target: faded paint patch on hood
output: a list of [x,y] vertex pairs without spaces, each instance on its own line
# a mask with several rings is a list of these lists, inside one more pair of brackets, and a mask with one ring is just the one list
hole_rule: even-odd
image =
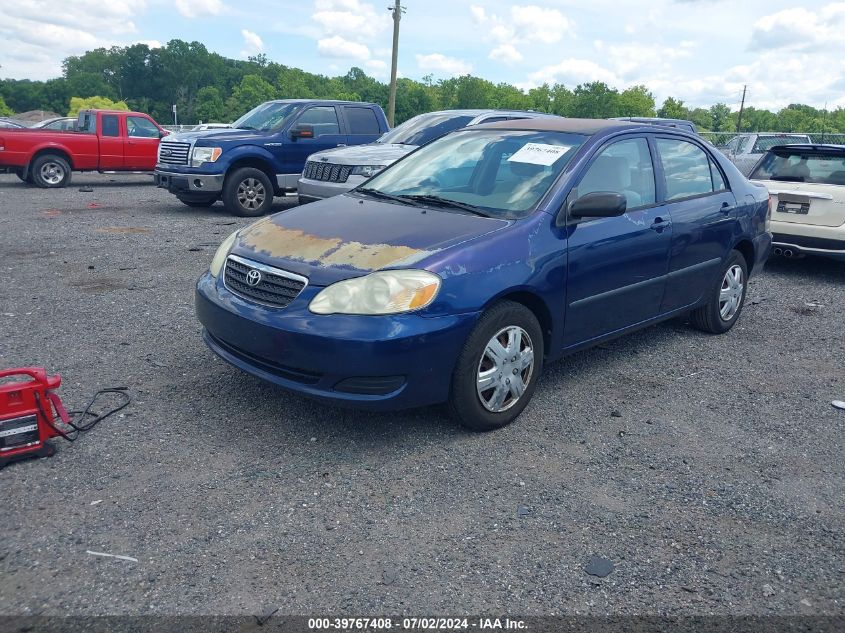
[[235,254],[308,277],[312,284],[320,285],[382,269],[414,265],[445,249],[508,226],[509,221],[391,203],[344,194],[330,199],[293,208],[265,218],[241,231],[233,250]]
[[414,260],[415,256],[426,256],[428,252],[402,245],[380,244],[366,244],[354,241],[344,243],[340,237],[324,238],[295,229],[289,229],[268,220],[245,230],[240,236],[240,244],[271,257],[282,257],[325,266],[345,266],[368,272]]

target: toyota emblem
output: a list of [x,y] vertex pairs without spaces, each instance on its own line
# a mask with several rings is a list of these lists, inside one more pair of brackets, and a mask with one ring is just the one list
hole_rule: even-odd
[[260,271],[255,269],[252,269],[247,273],[246,278],[247,284],[252,287],[256,286],[260,283],[262,279],[262,275]]

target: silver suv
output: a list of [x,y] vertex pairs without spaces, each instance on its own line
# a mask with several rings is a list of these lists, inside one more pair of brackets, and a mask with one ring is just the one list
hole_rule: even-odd
[[805,134],[773,133],[743,133],[734,137],[723,147],[719,148],[737,167],[744,176],[748,177],[754,167],[767,151],[775,146],[793,144],[812,144],[809,136]]
[[422,114],[412,118],[386,133],[375,142],[365,145],[324,150],[309,156],[297,187],[300,203],[307,203],[341,194],[354,188],[389,165],[417,148],[456,129],[479,124],[500,121],[555,116],[542,113],[523,111],[466,109],[440,111]]

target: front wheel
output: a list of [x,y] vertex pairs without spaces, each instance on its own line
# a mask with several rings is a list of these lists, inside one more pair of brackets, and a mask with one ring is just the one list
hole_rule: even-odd
[[227,177],[224,185],[222,199],[227,210],[237,215],[247,217],[255,217],[263,215],[271,209],[274,195],[272,184],[266,174],[260,170],[249,167],[244,167],[236,170]]
[[54,154],[44,154],[35,159],[30,170],[30,176],[32,183],[41,188],[59,188],[67,186],[70,182],[71,178],[71,169],[69,163],[61,156]]
[[732,250],[726,262],[723,266],[718,281],[710,291],[709,302],[691,312],[691,322],[697,328],[703,331],[716,334],[722,334],[731,329],[738,319],[743,307],[747,291],[748,275],[747,264],[743,255],[736,250]]
[[542,369],[544,354],[544,341],[541,327],[533,312],[521,304],[505,301],[495,305],[484,313],[468,338],[459,356],[453,376],[448,406],[453,417],[467,428],[477,431],[488,431],[503,427],[515,420],[525,408],[533,395]]

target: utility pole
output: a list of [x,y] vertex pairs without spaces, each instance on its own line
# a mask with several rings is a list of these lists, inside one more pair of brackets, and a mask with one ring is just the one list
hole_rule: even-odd
[[393,33],[391,79],[389,95],[388,114],[388,123],[392,128],[394,124],[396,92],[398,50],[399,26],[402,13],[406,10],[402,6],[400,0],[395,0],[394,6],[387,9],[393,13],[392,17],[394,22]]
[[742,117],[744,109],[744,101],[745,103],[747,85],[744,85],[742,99],[737,121],[736,132],[739,133],[741,132],[741,125]]

